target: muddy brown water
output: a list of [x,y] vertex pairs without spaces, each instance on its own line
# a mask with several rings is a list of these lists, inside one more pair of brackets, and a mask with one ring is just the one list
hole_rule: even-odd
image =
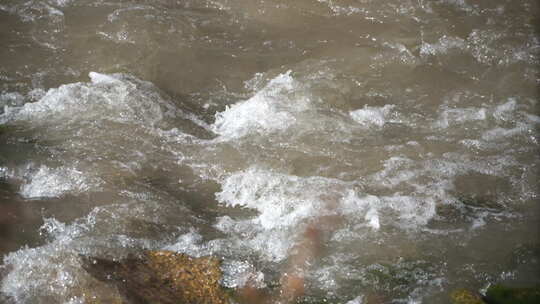
[[493,283],[528,286],[540,284],[539,117],[538,103],[540,78],[539,2],[535,1],[418,0],[412,1],[295,0],[106,1],[102,0],[0,0],[0,243],[1,265],[0,303],[86,303],[93,299],[108,299],[115,289],[95,280],[82,268],[80,254],[115,260],[145,249],[171,250],[197,256],[214,255],[223,260],[223,286],[234,288],[252,286],[277,294],[286,274],[302,286],[301,301],[317,304],[324,299],[332,303],[449,303],[449,292],[462,286],[480,292]]

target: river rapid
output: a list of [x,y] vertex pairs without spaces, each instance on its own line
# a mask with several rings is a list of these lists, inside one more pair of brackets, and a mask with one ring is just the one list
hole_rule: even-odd
[[540,5],[537,0],[294,0],[128,0],[0,0],[0,256],[0,303],[107,303],[116,289],[91,277],[82,267],[81,255],[117,259],[148,249],[165,249],[197,256],[213,255],[222,259],[223,285],[234,289],[249,285],[278,294],[286,276],[303,280],[302,303],[450,303],[449,293],[460,286],[481,292],[494,283],[528,287],[540,283],[539,115],[540,43],[538,32]]

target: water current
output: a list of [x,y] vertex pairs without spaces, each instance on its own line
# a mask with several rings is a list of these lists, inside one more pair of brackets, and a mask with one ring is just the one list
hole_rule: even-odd
[[[496,282],[528,287],[540,283],[539,114],[540,57],[539,2],[535,0],[181,0],[0,0],[0,255],[0,303],[104,303],[117,290],[91,277],[81,266],[80,255],[118,259],[145,249],[166,249],[198,256],[212,255],[222,259],[223,285],[234,289],[248,285],[277,292],[285,274],[303,280],[303,303],[449,303],[449,292],[462,286],[480,292]],[[306,240],[318,244],[304,247]]]

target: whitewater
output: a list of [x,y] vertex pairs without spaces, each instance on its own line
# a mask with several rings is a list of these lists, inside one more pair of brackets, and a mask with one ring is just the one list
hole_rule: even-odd
[[[200,257],[211,255],[221,259],[222,286],[233,289],[251,286],[278,295],[284,274],[301,278],[305,288],[297,303],[450,303],[450,292],[464,287],[480,293],[497,282],[523,286],[540,285],[539,110],[540,65],[539,6],[538,1],[406,0],[295,0],[104,1],[100,0],[0,0],[0,257],[0,304],[107,303],[119,290],[91,276],[83,267],[82,255],[117,260],[145,250],[168,250]],[[316,247],[304,246],[306,239],[317,241]]]

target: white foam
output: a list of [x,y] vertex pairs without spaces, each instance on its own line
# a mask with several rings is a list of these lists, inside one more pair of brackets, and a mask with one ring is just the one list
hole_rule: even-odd
[[437,42],[432,44],[426,43],[422,43],[420,50],[420,56],[432,56],[444,54],[448,53],[451,49],[463,50],[467,48],[466,42],[462,38],[454,37],[442,36]]
[[478,108],[470,107],[468,108],[451,108],[453,109],[444,108],[438,119],[436,123],[437,126],[445,128],[452,126],[469,122],[480,121],[485,120],[487,116],[485,108]]
[[2,114],[2,112],[7,112],[9,107],[19,107],[23,105],[25,100],[23,96],[20,94],[16,92],[10,92],[8,93],[0,94],[0,114]]
[[379,216],[376,208],[372,208],[366,213],[365,217],[366,221],[368,221],[370,226],[374,229],[376,229],[376,230],[380,228]]
[[240,206],[250,208],[257,210],[261,213],[256,220],[256,224],[265,229],[269,229],[278,228],[282,226],[289,226],[297,224],[300,220],[313,214],[317,209],[322,207],[320,201],[316,198],[322,195],[321,189],[316,189],[316,185],[321,185],[331,181],[327,181],[321,178],[304,179],[294,176],[274,173],[254,168],[236,173],[227,178],[222,185],[222,191],[216,194],[217,201],[230,206]]
[[[221,281],[222,285],[229,288],[236,288],[248,285],[260,288],[265,287],[264,282],[264,274],[256,270],[253,265],[246,261],[236,260],[240,256],[235,254],[222,262],[221,267],[223,274]],[[163,249],[187,254],[191,256],[198,257],[223,254],[223,251],[226,251],[226,247],[230,245],[227,240],[213,240],[208,242],[204,242],[202,237],[194,228],[187,233],[180,235],[173,243],[163,247]]]
[[4,179],[8,177],[8,168],[6,167],[0,167],[0,179]]
[[94,72],[90,72],[89,74],[90,80],[91,78],[92,83],[97,84],[110,84],[119,83],[120,81],[119,79],[114,77],[114,76],[103,74],[98,73]]
[[63,7],[69,4],[75,0],[49,0],[53,3],[58,6]]
[[22,186],[20,192],[23,197],[28,198],[51,197],[57,197],[69,193],[77,194],[78,193],[83,193],[99,186],[100,182],[98,179],[86,176],[84,173],[72,168],[58,168],[54,169],[42,165],[36,172],[32,174]]
[[28,97],[30,101],[34,102],[39,101],[44,95],[45,97],[46,91],[43,89],[39,88],[35,88],[28,92],[27,97]]
[[81,124],[85,122],[93,123],[107,120],[125,123],[135,123],[152,126],[160,122],[173,107],[161,98],[157,92],[153,90],[150,84],[132,79],[120,74],[108,75],[90,72],[91,83],[76,83],[64,85],[51,89],[37,102],[25,104],[19,111],[15,113],[13,119],[32,122],[33,125],[50,125],[61,126]]
[[375,174],[376,181],[387,187],[393,187],[410,180],[417,176],[418,172],[414,168],[414,161],[408,158],[401,156],[393,156],[384,161],[383,169]]
[[444,157],[436,159],[414,160],[410,158],[393,156],[385,161],[383,169],[368,178],[368,183],[380,187],[385,194],[375,197],[380,202],[369,204],[376,207],[378,218],[383,225],[392,224],[404,228],[422,229],[436,214],[436,206],[441,202],[452,202],[456,200],[452,194],[455,189],[454,180],[459,176],[477,172],[481,174],[503,177],[508,176],[508,169],[518,164],[512,156],[493,156],[480,159],[459,153],[445,153]]
[[273,172],[254,167],[246,170],[234,173],[222,182],[222,191],[216,194],[217,201],[230,207],[239,206],[257,210],[259,215],[248,219],[233,219],[227,216],[221,217],[215,227],[238,241],[234,246],[244,246],[256,251],[268,260],[277,261],[284,259],[306,225],[310,220],[329,215],[337,215],[359,227],[368,227],[374,230],[380,229],[383,224],[400,225],[404,227],[416,227],[424,225],[435,215],[435,199],[431,198],[440,190],[428,191],[428,187],[422,188],[424,193],[408,196],[397,193],[385,196],[366,195],[357,191],[355,184],[339,180],[319,177],[301,177]]
[[202,237],[196,230],[192,229],[187,233],[183,234],[176,239],[174,243],[163,247],[164,250],[167,250],[184,253],[195,257],[199,257],[213,254],[212,250],[203,243]]
[[317,0],[318,2],[326,4],[333,13],[335,15],[349,15],[361,13],[365,13],[368,11],[364,8],[362,8],[351,6],[352,5],[346,6],[341,6],[330,0]]
[[531,114],[525,114],[525,117],[530,121],[533,123],[537,123],[536,124],[540,123],[540,116]]
[[[111,296],[117,295],[117,291],[106,284],[98,281],[85,271],[81,263],[81,255],[99,257],[105,254],[120,258],[126,256],[134,247],[135,250],[160,248],[159,242],[141,238],[133,238],[121,233],[125,223],[122,219],[136,214],[140,211],[138,207],[147,207],[148,203],[139,205],[123,205],[94,208],[87,216],[76,220],[70,224],[65,224],[53,218],[45,218],[40,233],[48,242],[41,246],[34,248],[25,247],[5,256],[4,265],[9,271],[2,281],[0,287],[0,292],[10,297],[17,303],[38,303],[43,299],[56,303],[65,303],[71,301],[87,303],[89,300],[107,303]],[[146,218],[152,217],[152,214],[145,213]],[[93,291],[92,295],[87,294],[89,290]]]
[[250,235],[244,242],[255,250],[263,254],[271,260],[281,260],[287,256],[287,250],[292,244],[302,222],[311,217],[315,217],[326,211],[324,196],[332,196],[338,200],[346,193],[347,185],[339,181],[317,177],[309,178],[304,178],[283,174],[279,174],[256,168],[250,169],[233,174],[222,183],[222,191],[216,194],[216,198],[220,203],[230,206],[240,206],[254,209],[258,211],[260,215],[247,220],[236,220],[226,217],[222,218],[216,227],[224,232],[235,235],[241,233]]
[[363,109],[356,110],[349,113],[352,119],[358,123],[368,127],[374,126],[377,127],[381,127],[391,120],[392,112],[396,105],[386,105],[382,107],[373,107],[365,105]]
[[365,302],[363,301],[364,297],[363,296],[359,296],[347,302],[346,304],[362,304]]
[[440,2],[451,4],[457,8],[470,13],[475,12],[475,7],[474,7],[469,4],[468,4],[466,0],[444,0]]
[[507,102],[496,106],[493,112],[493,117],[499,121],[510,121],[514,119],[514,113],[517,107],[517,102],[515,98],[509,98]]
[[53,219],[46,219],[43,229],[52,232],[53,236],[58,236],[55,241],[41,247],[33,248],[23,248],[4,257],[4,265],[9,265],[12,269],[2,281],[1,291],[14,299],[18,303],[31,303],[38,298],[49,297],[59,303],[63,303],[67,299],[75,297],[77,287],[82,287],[92,281],[79,270],[82,269],[77,255],[73,253],[72,242],[77,233],[75,229],[71,230],[61,223]]
[[383,42],[382,45],[386,48],[386,52],[374,56],[373,59],[376,61],[382,61],[382,65],[385,65],[391,62],[397,62],[401,63],[405,65],[414,65],[418,63],[418,59],[404,44],[393,41],[388,42]]
[[222,112],[217,113],[215,122],[211,127],[213,131],[226,139],[240,138],[248,134],[263,134],[287,129],[296,122],[295,113],[301,111],[306,108],[307,99],[294,94],[299,87],[299,83],[295,81],[291,75],[291,71],[288,72],[277,76],[273,79],[262,89],[249,99],[235,104],[227,108]]
[[496,127],[492,129],[485,131],[482,135],[482,139],[486,141],[490,141],[499,140],[507,138],[526,133],[527,131],[531,129],[530,125],[522,122],[518,122],[515,127],[511,128]]
[[231,260],[227,260],[222,263],[221,268],[223,272],[223,277],[221,281],[222,285],[228,288],[237,288],[247,286],[258,288],[262,288],[266,287],[264,280],[264,274],[261,272],[256,270],[253,265],[245,261]]

